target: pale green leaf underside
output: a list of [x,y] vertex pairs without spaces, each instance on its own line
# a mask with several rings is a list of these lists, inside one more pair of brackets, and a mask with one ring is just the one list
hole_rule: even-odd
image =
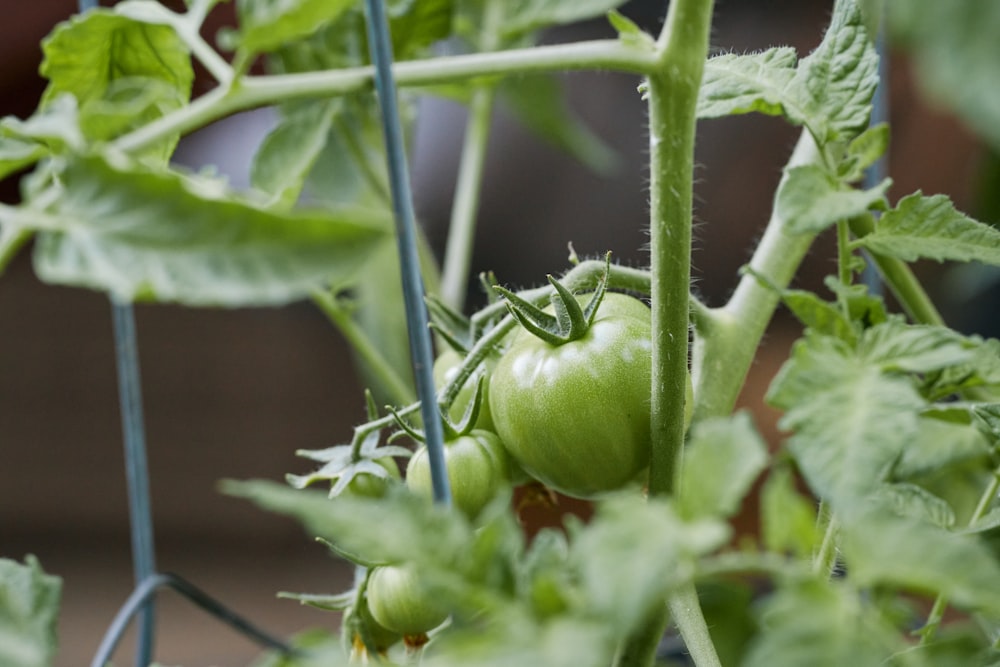
[[56,632],[61,592],[61,579],[43,572],[35,557],[29,556],[23,565],[12,560],[0,559],[0,665],[23,667],[50,667],[55,655],[57,644]]
[[972,219],[956,210],[950,200],[945,195],[925,196],[918,193],[901,199],[897,207],[885,213],[880,219],[874,232],[855,243],[877,253],[906,261],[921,259],[930,259],[938,261],[976,261],[1000,267],[1000,230]]
[[190,91],[193,75],[187,48],[170,26],[144,23],[103,10],[96,10],[61,24],[42,43],[45,58],[39,72],[50,81],[42,101],[44,106],[63,93],[72,93],[79,101],[81,106],[94,99],[100,99],[114,80],[130,77],[146,77],[168,82],[186,98]]
[[64,174],[65,191],[48,216],[45,231],[39,233],[35,256],[35,269],[44,281],[106,290],[123,299],[171,301],[192,305],[218,305],[235,306],[277,304],[301,298],[327,281],[343,281],[361,265],[388,228],[388,221],[379,216],[359,213],[336,215],[317,212],[282,214],[263,210],[235,197],[204,197],[195,192],[190,181],[178,175],[116,168],[97,158],[82,158],[71,163]]
[[862,587],[887,583],[931,594],[944,594],[951,603],[959,606],[986,610],[994,614],[1000,614],[1000,568],[989,549],[970,535],[952,533],[923,521],[873,513],[854,517],[843,525],[842,546],[852,580]]
[[743,55],[726,54],[710,58],[705,65],[697,110],[699,118],[713,118],[753,112],[775,115],[787,114],[791,119],[802,119],[803,113],[797,106],[794,92],[790,87],[795,74],[797,59],[796,51],[790,47],[777,47],[760,53]]

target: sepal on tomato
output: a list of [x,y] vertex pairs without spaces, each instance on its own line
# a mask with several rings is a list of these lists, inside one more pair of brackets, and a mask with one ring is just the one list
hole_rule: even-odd
[[558,346],[582,338],[590,328],[605,294],[610,270],[610,251],[606,256],[606,266],[594,292],[586,306],[582,307],[572,292],[550,274],[546,277],[554,289],[550,299],[554,315],[547,312],[500,285],[493,288],[505,298],[511,315],[527,330],[540,339],[553,346]]

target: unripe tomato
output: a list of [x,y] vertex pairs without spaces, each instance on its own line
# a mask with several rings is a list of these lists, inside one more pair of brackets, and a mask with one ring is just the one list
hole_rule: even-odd
[[525,330],[520,330],[492,373],[490,387],[491,414],[500,439],[523,469],[541,482],[569,496],[586,498],[621,487],[635,478],[647,465],[650,451],[651,313],[643,303],[626,295],[607,292],[588,331],[580,338],[554,347]]
[[367,588],[367,598],[369,611],[376,622],[388,630],[407,636],[421,635],[441,625],[448,617],[448,611],[439,605],[420,583],[417,572],[412,566],[384,566],[373,569],[369,577]]
[[387,471],[389,479],[381,478],[365,472],[354,476],[345,489],[344,495],[357,497],[378,498],[384,496],[389,485],[402,481],[398,465],[392,457],[383,457],[374,461]]
[[[449,349],[442,353],[436,360],[433,367],[433,374],[436,387],[440,390],[456,376],[460,366],[464,359],[457,351]],[[469,404],[473,400],[477,381],[477,377],[474,373],[461,387],[458,394],[449,409],[449,417],[453,423],[457,423],[461,420]],[[473,428],[489,431],[494,431],[488,400],[488,377],[496,361],[490,359],[485,362],[487,377],[483,385],[483,395],[481,400],[480,411]]]
[[[511,465],[510,456],[495,434],[481,430],[472,430],[469,434],[444,442],[444,455],[452,497],[453,504],[471,519],[475,518],[503,487],[511,483]],[[409,460],[406,473],[406,486],[416,494],[429,498],[433,497],[429,458],[426,446],[422,446]]]

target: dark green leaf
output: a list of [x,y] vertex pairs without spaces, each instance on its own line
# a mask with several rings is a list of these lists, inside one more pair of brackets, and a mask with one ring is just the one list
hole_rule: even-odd
[[1000,89],[994,84],[1000,77],[1000,41],[996,37],[1000,28],[1000,5],[992,2],[942,2],[934,0],[888,0],[889,29],[912,54],[919,81],[936,102],[947,106],[996,148],[1000,148]]
[[719,418],[701,421],[694,426],[684,453],[684,464],[678,486],[678,512],[686,518],[705,517],[729,517],[737,512],[744,497],[757,477],[766,465],[768,460],[767,447],[754,427],[749,412],[742,411],[729,418]]
[[932,595],[944,595],[952,603],[961,607],[1000,613],[1000,567],[990,551],[972,536],[952,533],[922,521],[875,512],[854,516],[843,523],[841,544],[852,580],[861,586],[891,585]]
[[310,533],[329,541],[342,552],[366,564],[409,563],[423,564],[436,569],[446,570],[465,554],[473,540],[472,528],[459,513],[425,502],[402,489],[393,488],[383,498],[371,499],[352,497],[328,498],[326,493],[294,489],[269,481],[223,482],[222,490],[227,494],[249,499],[264,509],[293,517],[302,523]]
[[35,557],[29,555],[23,564],[7,559],[0,559],[0,665],[15,667],[48,667],[52,664],[57,648],[57,625],[62,583],[60,578],[44,572]]
[[789,553],[803,559],[812,556],[822,536],[817,529],[815,501],[804,496],[795,489],[793,477],[788,467],[783,466],[772,470],[762,489],[760,513],[761,531],[764,544],[769,551],[780,553]]
[[882,255],[908,261],[924,258],[939,261],[976,261],[1000,266],[1000,230],[972,219],[957,211],[948,197],[943,195],[926,196],[916,193],[902,199],[896,207],[882,215],[874,232],[855,243]]
[[617,153],[584,125],[568,107],[556,79],[546,75],[534,75],[506,79],[500,84],[499,93],[502,99],[525,126],[553,145],[569,154],[595,171],[606,173],[618,166],[619,160]]
[[783,219],[788,221],[789,229],[796,233],[817,233],[841,220],[845,220],[865,213],[873,208],[882,208],[885,204],[885,194],[891,184],[889,179],[868,190],[858,190],[848,187],[832,176],[820,165],[807,165],[789,169],[779,188],[776,201],[776,212]]
[[433,44],[448,37],[452,31],[454,0],[398,0],[394,3],[389,3],[388,10],[394,57],[397,60],[411,59],[423,54]]
[[354,4],[352,0],[238,0],[237,5],[239,31],[231,44],[247,54],[273,51],[284,44],[310,36],[325,25],[335,19]]
[[814,667],[874,666],[884,664],[888,657],[905,646],[902,640],[872,606],[865,606],[851,590],[839,585],[816,580],[808,580],[785,585],[768,599],[761,609],[759,618],[762,631],[751,645],[749,653],[741,663],[742,667],[765,667],[803,665]]
[[104,289],[124,299],[152,299],[196,305],[240,305],[280,303],[303,297],[329,280],[344,280],[362,264],[370,251],[385,234],[388,220],[373,214],[279,213],[266,211],[231,195],[209,191],[205,184],[175,174],[145,171],[133,164],[117,168],[96,157],[74,159],[63,173],[64,193],[45,215],[45,231],[40,233],[35,256],[36,271],[45,281]]

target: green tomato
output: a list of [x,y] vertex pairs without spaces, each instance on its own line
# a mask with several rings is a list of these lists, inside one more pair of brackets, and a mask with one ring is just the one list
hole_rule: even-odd
[[630,482],[647,466],[650,453],[651,313],[643,303],[626,295],[607,292],[589,329],[582,338],[555,347],[521,329],[493,372],[490,385],[491,413],[500,439],[523,470],[545,484],[569,496],[587,498],[619,488]]
[[354,476],[342,494],[355,497],[379,498],[384,496],[389,485],[402,481],[398,465],[392,457],[384,457],[374,460],[377,464],[386,470],[389,478],[382,478],[372,474],[362,473]]
[[[471,519],[475,518],[503,487],[510,484],[512,474],[510,456],[496,435],[488,431],[472,430],[469,434],[444,442],[444,455],[453,504]],[[407,487],[416,494],[429,498],[433,497],[429,458],[426,446],[422,446],[411,458],[407,467],[406,480]]]
[[441,625],[448,617],[448,611],[439,605],[421,584],[416,570],[411,566],[382,566],[371,570],[367,586],[367,596],[368,608],[373,619],[380,625],[390,631],[409,636],[421,635]]
[[[440,390],[456,376],[464,359],[462,355],[456,351],[449,349],[442,353],[435,361],[433,371],[435,386]],[[473,399],[476,386],[476,374],[472,375],[463,385],[449,409],[449,417],[454,423],[458,423],[462,418],[468,406]],[[483,385],[483,394],[479,414],[473,428],[490,431],[494,431],[488,400],[488,377],[496,361],[489,358],[484,365],[486,369],[487,379]]]

